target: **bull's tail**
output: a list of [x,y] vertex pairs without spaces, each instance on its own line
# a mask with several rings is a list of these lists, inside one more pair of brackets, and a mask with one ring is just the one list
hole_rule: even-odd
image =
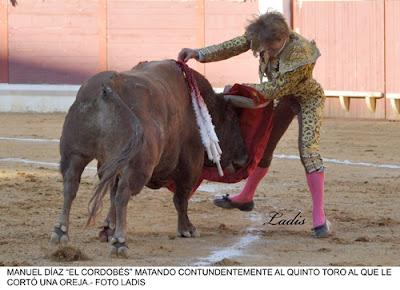
[[121,113],[130,118],[130,122],[133,127],[133,133],[128,142],[119,155],[103,164],[99,169],[98,174],[101,178],[95,189],[93,194],[89,202],[89,217],[86,226],[93,225],[96,217],[102,207],[102,201],[107,192],[113,188],[116,184],[118,176],[127,165],[130,159],[136,155],[143,143],[143,129],[138,118],[135,115],[121,99],[117,94],[115,94],[109,86],[103,85],[102,90],[102,98],[107,99],[107,102],[113,102],[115,106],[119,107],[121,109]]

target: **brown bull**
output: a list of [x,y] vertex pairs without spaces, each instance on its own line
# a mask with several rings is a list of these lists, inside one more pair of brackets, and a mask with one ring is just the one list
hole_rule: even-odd
[[[51,236],[51,241],[56,244],[68,242],[69,217],[71,205],[77,193],[81,175],[86,165],[95,158],[98,162],[98,173],[100,180],[90,203],[90,215],[88,223],[92,221],[101,206],[104,195],[110,190],[111,207],[100,235],[104,240],[110,239],[113,253],[119,256],[126,256],[127,204],[131,196],[138,194],[146,186],[155,189],[165,186],[171,180],[177,184],[173,199],[178,215],[178,235],[184,237],[196,237],[196,229],[187,216],[188,201],[191,192],[201,176],[203,166],[211,164],[206,160],[191,102],[191,98],[185,78],[175,61],[162,61],[141,63],[128,72],[120,73],[109,71],[97,74],[82,85],[66,117],[60,143],[61,162],[60,167],[64,184],[64,203],[60,217]],[[247,158],[244,145],[240,133],[238,118],[234,108],[220,96],[215,94],[210,84],[201,74],[192,71],[212,117],[223,153],[221,162],[222,168],[243,166]]]

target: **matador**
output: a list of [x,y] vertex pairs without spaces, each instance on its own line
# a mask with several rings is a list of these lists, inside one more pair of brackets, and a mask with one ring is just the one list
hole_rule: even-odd
[[267,175],[273,157],[273,153],[279,141],[289,126],[294,117],[298,116],[299,128],[298,146],[301,161],[306,173],[306,177],[312,199],[313,233],[315,237],[327,237],[331,232],[331,226],[325,215],[324,204],[324,185],[325,175],[323,162],[320,152],[320,131],[325,99],[324,91],[321,86],[312,76],[313,69],[320,53],[314,41],[310,41],[299,34],[290,30],[283,15],[277,12],[267,12],[251,22],[246,28],[245,34],[219,44],[197,49],[183,48],[178,56],[178,60],[187,61],[192,58],[204,63],[219,61],[227,59],[251,50],[259,59],[259,71],[260,83],[256,84],[247,83],[243,85],[251,86],[263,94],[265,98],[274,102],[273,128],[266,148],[263,157],[255,171],[249,176],[243,189],[239,194],[232,196],[226,195],[214,200],[214,204],[220,207],[228,209],[236,208],[243,211],[251,211],[254,207],[253,198],[257,187],[263,177]]

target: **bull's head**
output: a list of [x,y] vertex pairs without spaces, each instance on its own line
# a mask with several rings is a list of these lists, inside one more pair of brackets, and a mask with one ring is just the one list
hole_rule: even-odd
[[[217,135],[220,141],[220,146],[222,150],[221,161],[222,168],[229,172],[233,172],[248,165],[249,160],[245,144],[241,134],[239,119],[240,108],[259,108],[251,101],[243,97],[237,96],[224,96],[224,94],[215,94],[215,93],[211,85],[205,77],[193,70],[193,74],[203,97],[211,114],[213,123],[215,127]],[[205,166],[213,167],[214,165],[205,155]]]
[[[231,100],[225,99],[223,94],[218,94],[215,96],[216,100],[216,113],[213,117],[213,121],[216,127],[216,132],[219,139],[222,151],[221,162],[221,167],[231,173],[246,166],[248,162],[248,156],[244,141],[241,135],[239,120],[239,111],[233,104]],[[208,166],[213,166],[212,162],[206,158],[205,165]]]

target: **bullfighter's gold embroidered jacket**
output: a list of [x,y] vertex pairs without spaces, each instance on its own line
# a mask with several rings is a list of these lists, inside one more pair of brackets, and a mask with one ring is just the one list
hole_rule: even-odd
[[[305,98],[313,94],[324,94],[319,85],[312,77],[312,73],[316,60],[321,55],[314,41],[309,41],[297,33],[292,32],[289,37],[288,41],[280,54],[277,58],[270,58],[266,52],[260,51],[260,63],[259,68],[260,84],[245,84],[255,88],[262,93],[268,99],[276,99],[286,95],[294,95]],[[246,34],[224,42],[220,44],[207,47],[198,50],[201,62],[213,62],[223,60],[253,49],[251,41],[247,39]],[[269,80],[266,82],[261,81],[265,75]]]
[[[258,49],[245,35],[234,38],[217,45],[214,45],[199,49],[199,61],[204,63],[224,60],[252,49],[255,54],[259,53],[260,59],[259,70],[260,84],[244,84],[255,88],[260,92],[268,99],[272,99],[278,102],[281,97],[288,95],[292,95],[296,97],[301,107],[300,135],[301,145],[300,150],[305,167],[308,172],[319,170],[323,167],[322,160],[319,154],[320,128],[322,118],[325,99],[324,91],[318,82],[312,78],[312,74],[315,63],[320,55],[320,53],[314,41],[310,41],[295,32],[291,32],[288,40],[280,54],[275,58],[269,57],[267,53]],[[268,77],[268,81],[263,81],[264,76]]]

